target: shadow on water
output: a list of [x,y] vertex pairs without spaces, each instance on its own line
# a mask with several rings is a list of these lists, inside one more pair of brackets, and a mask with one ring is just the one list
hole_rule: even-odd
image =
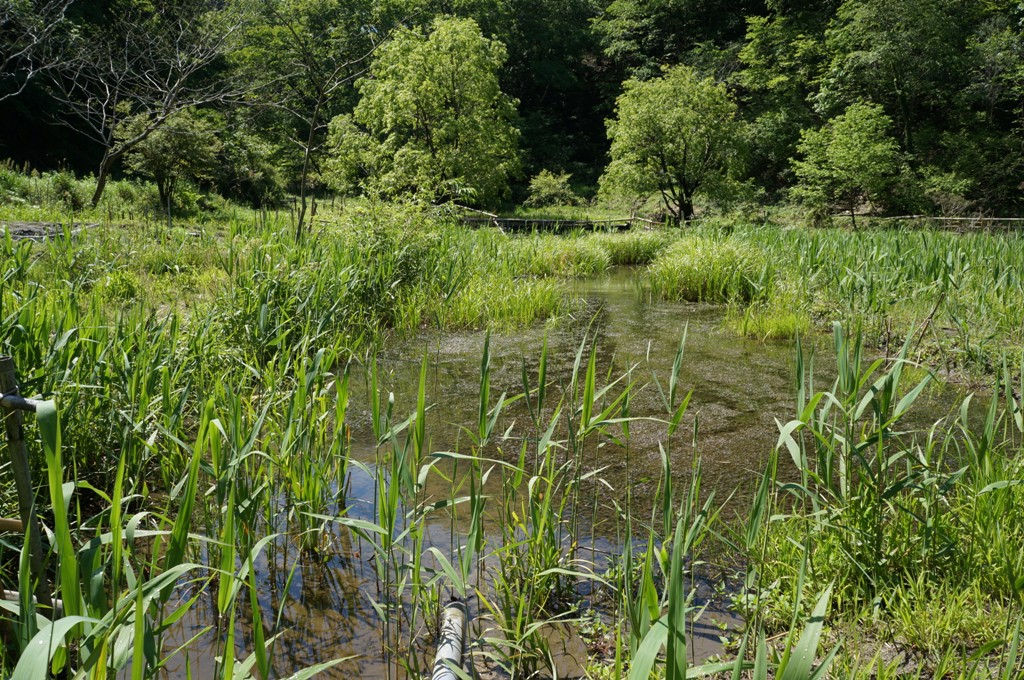
[[[679,381],[683,392],[694,390],[685,422],[672,439],[674,484],[684,488],[695,451],[703,460],[703,492],[714,493],[726,519],[740,516],[778,436],[777,424],[795,417],[795,352],[791,342],[765,343],[740,338],[722,327],[722,306],[645,300],[635,283],[635,270],[621,269],[572,285],[580,301],[571,317],[550,325],[490,337],[491,397],[523,393],[523,374],[534,382],[543,344],[548,344],[548,379],[553,395],[569,385],[579,348],[597,348],[597,374],[608,382],[626,374],[634,384],[629,416],[667,418],[654,377],[664,385],[685,332],[685,354]],[[315,560],[303,555],[287,537],[272,543],[257,565],[260,605],[265,622],[279,618],[274,664],[284,677],[295,669],[338,657],[356,657],[319,677],[405,677],[382,662],[380,620],[371,603],[377,584],[370,547],[346,530],[335,529],[333,549]],[[415,410],[422,360],[427,356],[428,451],[467,451],[472,439],[462,427],[478,420],[481,357],[485,333],[426,333],[393,343],[378,359],[383,390],[393,393],[397,419]],[[598,570],[623,549],[614,502],[625,505],[627,488],[638,516],[652,516],[661,470],[659,442],[666,435],[663,423],[633,422],[627,447],[596,440],[586,450],[588,468],[602,470],[584,499],[590,506],[582,515],[588,539],[582,549]],[[353,374],[354,396],[349,412],[352,459],[365,465],[350,465],[343,496],[350,517],[372,519],[376,454],[366,381]],[[741,623],[721,606],[719,594],[731,556],[719,554],[695,581],[697,606],[710,605],[704,617],[695,625],[689,649],[698,661],[721,651],[721,630]],[[524,442],[538,437],[524,400],[506,407],[495,431],[503,434],[482,453],[490,458],[515,461]],[[427,523],[424,547],[435,546],[448,555],[465,535],[467,512],[453,519],[443,512]],[[558,661],[560,678],[577,674],[587,650],[571,635]],[[922,426],[946,415],[951,399],[938,394],[916,406]],[[819,389],[827,387],[836,368],[827,344],[821,339],[816,361]],[[215,605],[211,602],[177,632],[181,645],[214,618]],[[212,642],[190,660],[193,677],[202,677],[212,663]],[[252,650],[251,613],[241,613],[239,654]],[[437,474],[425,490],[426,497],[448,498],[452,491]],[[410,633],[429,654],[429,629]],[[184,660],[166,669],[170,677],[184,676]]]

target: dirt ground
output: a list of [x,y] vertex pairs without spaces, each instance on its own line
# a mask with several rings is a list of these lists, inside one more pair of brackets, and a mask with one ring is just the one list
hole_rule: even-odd
[[[53,222],[32,222],[0,220],[0,231],[8,231],[14,240],[29,239],[38,241],[62,235],[65,224]],[[70,225],[72,234],[96,226],[93,224],[74,223]]]

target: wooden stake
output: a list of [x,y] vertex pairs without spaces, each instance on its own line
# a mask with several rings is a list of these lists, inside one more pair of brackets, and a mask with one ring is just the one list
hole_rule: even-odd
[[[22,415],[19,409],[11,408],[4,404],[4,421],[8,445],[8,454],[15,479],[22,525],[28,532],[31,573],[36,584],[35,589],[36,601],[43,607],[46,616],[52,612],[51,594],[45,572],[41,530],[35,511],[34,490],[32,484],[27,451],[24,438]],[[18,387],[14,362],[12,357],[2,356],[0,360],[0,393],[4,396],[18,396]]]

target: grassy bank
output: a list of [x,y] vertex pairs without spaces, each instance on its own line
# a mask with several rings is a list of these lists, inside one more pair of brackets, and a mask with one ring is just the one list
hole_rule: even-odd
[[669,300],[683,299],[730,303],[727,324],[739,333],[759,338],[792,338],[796,332],[827,331],[834,320],[861,329],[866,345],[892,355],[910,336],[910,358],[959,378],[974,379],[995,374],[1002,355],[1024,349],[1024,249],[1017,233],[968,233],[893,230],[851,231],[841,229],[815,230],[738,226],[725,233],[718,227],[697,227],[678,236],[679,242],[661,254],[649,268],[646,286],[653,294]]
[[837,325],[833,336],[839,376],[827,390],[814,393],[812,366],[798,361],[796,417],[780,427],[779,443],[738,538],[747,557],[746,588],[738,599],[751,626],[785,630],[808,610],[818,593],[830,592],[830,607],[825,611],[838,652],[832,674],[844,677],[911,675],[941,677],[1019,677],[1024,670],[1017,648],[1024,605],[1024,525],[1021,521],[1024,466],[1019,399],[1021,365],[1004,365],[990,395],[981,403],[969,395],[950,416],[923,429],[907,425],[908,417],[933,375],[908,379],[907,346],[895,361],[864,362],[862,340]]

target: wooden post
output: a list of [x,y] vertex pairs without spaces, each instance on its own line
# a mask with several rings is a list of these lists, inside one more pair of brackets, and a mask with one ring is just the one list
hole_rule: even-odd
[[[42,545],[41,530],[35,511],[34,495],[28,458],[24,437],[22,415],[19,409],[4,404],[4,421],[8,445],[8,454],[15,479],[22,525],[28,532],[31,572],[36,584],[35,590],[36,600],[45,610],[45,614],[50,615],[52,608],[51,594],[44,569],[44,554]],[[18,395],[18,389],[15,366],[12,356],[0,356],[0,393],[4,396]]]

